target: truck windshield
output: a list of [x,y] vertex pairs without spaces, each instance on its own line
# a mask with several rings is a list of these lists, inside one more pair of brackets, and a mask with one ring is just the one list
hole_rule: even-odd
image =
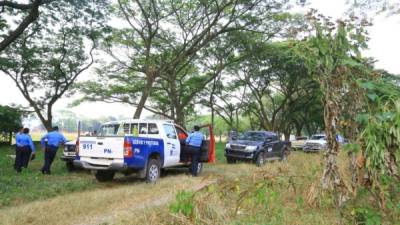
[[325,136],[323,135],[313,135],[311,139],[312,140],[325,140]]
[[238,140],[242,140],[255,141],[264,141],[266,136],[265,135],[265,134],[258,132],[246,132],[241,134],[240,134],[238,138]]
[[116,136],[118,132],[119,126],[121,125],[117,124],[109,124],[105,125],[102,125],[100,129],[99,128],[98,136]]

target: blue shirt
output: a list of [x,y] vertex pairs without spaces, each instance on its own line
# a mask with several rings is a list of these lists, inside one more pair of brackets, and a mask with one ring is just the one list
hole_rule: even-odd
[[65,137],[62,134],[57,131],[51,131],[41,138],[41,144],[44,148],[46,145],[46,140],[49,147],[49,145],[52,146],[57,147],[62,143],[66,143],[67,141]]
[[190,145],[191,146],[197,147],[201,147],[202,142],[204,138],[203,134],[199,131],[196,131],[190,134],[189,135],[186,140],[186,144]]
[[16,136],[16,146],[19,147],[24,147],[29,146],[31,148],[32,152],[35,152],[35,147],[32,140],[31,136],[27,134],[22,133],[18,133]]

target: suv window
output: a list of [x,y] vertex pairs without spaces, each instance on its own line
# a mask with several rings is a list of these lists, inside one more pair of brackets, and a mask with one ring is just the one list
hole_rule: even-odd
[[159,134],[159,131],[157,125],[154,123],[149,123],[148,126],[148,134]]
[[138,125],[136,122],[135,124],[131,124],[131,131],[130,133],[135,137],[137,137],[139,134],[139,130]]
[[176,126],[175,127],[177,134],[178,132],[178,137],[180,140],[185,139],[186,139],[188,135],[180,128]]
[[147,134],[148,128],[147,127],[147,123],[140,123],[139,126],[139,134]]
[[106,125],[102,125],[100,129],[99,136],[117,136],[119,126],[121,125],[118,124],[110,124]]
[[163,126],[166,136],[170,139],[177,139],[177,136],[173,125],[169,124],[163,124]]
[[130,129],[130,124],[124,124],[123,128],[124,134],[129,134],[130,132],[129,133]]

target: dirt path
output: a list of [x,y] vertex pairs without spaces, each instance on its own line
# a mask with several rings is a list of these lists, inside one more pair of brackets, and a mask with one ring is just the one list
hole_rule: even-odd
[[0,224],[98,224],[105,224],[112,223],[117,218],[122,219],[124,215],[141,212],[147,208],[151,208],[167,204],[175,199],[175,194],[180,190],[197,190],[213,181],[213,179],[201,177],[196,178],[186,175],[181,174],[177,175],[170,175],[161,179],[157,184],[147,184],[143,182],[134,182],[119,186],[70,194],[41,201],[36,201],[20,206],[5,208],[0,210]]

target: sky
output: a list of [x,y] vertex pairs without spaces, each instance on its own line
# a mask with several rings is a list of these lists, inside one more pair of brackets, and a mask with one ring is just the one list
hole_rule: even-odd
[[[373,21],[374,25],[369,30],[370,38],[369,45],[369,49],[364,52],[365,56],[373,57],[377,60],[376,67],[380,69],[384,69],[395,74],[400,74],[400,59],[399,61],[400,46],[399,42],[400,38],[400,16],[387,17],[385,16],[375,16]],[[101,116],[111,116],[128,118],[132,117],[134,111],[133,107],[117,103],[103,103],[99,102],[83,103],[75,108],[68,105],[73,101],[74,97],[70,98],[63,98],[53,106],[55,110],[69,110],[83,117],[90,118],[97,118]],[[17,104],[27,106],[27,102],[20,93],[11,79],[4,74],[0,74],[0,104],[3,105]],[[308,8],[314,8],[318,10],[323,14],[335,18],[340,18],[349,7],[345,4],[347,0],[312,0],[308,6],[299,11],[308,11]],[[89,79],[93,74],[93,68],[86,71],[82,74],[80,79]],[[142,116],[147,116],[151,113],[145,112]]]

